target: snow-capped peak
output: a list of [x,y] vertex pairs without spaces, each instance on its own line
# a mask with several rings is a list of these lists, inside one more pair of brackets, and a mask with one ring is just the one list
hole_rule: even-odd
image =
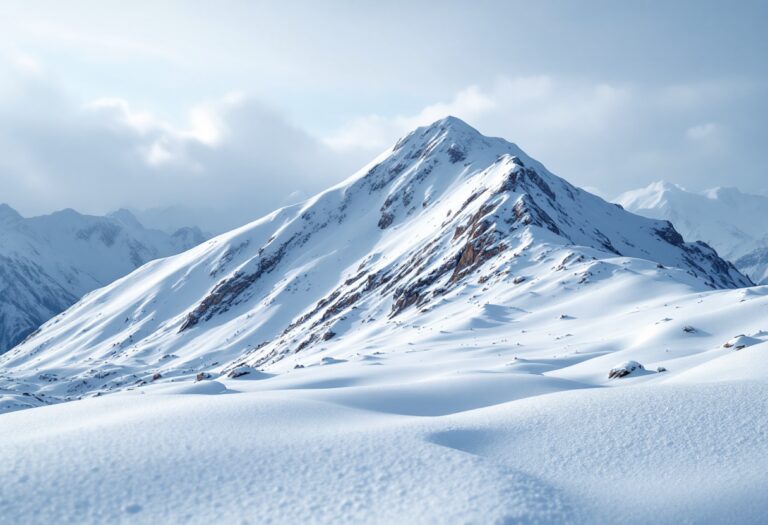
[[768,197],[745,193],[735,188],[721,187],[698,192],[690,191],[680,186],[665,182],[655,182],[644,188],[625,192],[614,200],[628,210],[649,217],[670,220],[688,240],[699,239],[714,247],[720,254],[729,259],[735,260],[755,250],[768,247],[768,235],[765,230],[765,226],[768,222]]
[[14,209],[5,203],[0,203],[0,223],[5,223],[16,222],[22,219],[22,216]]
[[615,200],[618,203],[628,210],[635,211],[642,209],[648,209],[666,206],[669,199],[687,193],[684,188],[676,184],[661,180],[651,183],[646,187],[625,192]]
[[476,154],[481,151],[495,149],[530,162],[535,162],[514,144],[500,138],[486,136],[459,118],[452,116],[448,116],[429,125],[417,128],[398,141],[393,148],[394,152],[406,148],[410,148],[422,155],[429,155],[440,152],[447,154],[452,163],[460,162],[471,152]]
[[137,229],[143,229],[144,227],[136,217],[129,209],[121,208],[108,214],[108,216],[119,221],[123,224],[129,227]]
[[[750,285],[748,280],[703,243],[686,243],[669,222],[642,218],[573,186],[503,139],[486,137],[458,119],[451,117],[411,132],[356,175],[299,205],[283,208],[259,220],[215,238],[183,254],[149,264],[105,288],[92,293],[3,358],[1,365],[22,371],[72,363],[67,381],[81,381],[64,395],[119,389],[140,379],[152,369],[163,378],[225,373],[241,365],[285,368],[297,357],[322,352],[340,340],[391,336],[402,323],[416,322],[424,312],[441,312],[453,304],[472,308],[475,300],[529,306],[531,296],[557,301],[570,294],[586,294],[600,283],[625,276],[698,291]],[[51,394],[60,395],[65,383],[59,383]]]

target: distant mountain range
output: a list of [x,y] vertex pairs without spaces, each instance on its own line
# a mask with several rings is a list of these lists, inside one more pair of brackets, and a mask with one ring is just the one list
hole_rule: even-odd
[[25,218],[6,204],[0,204],[0,353],[7,351],[43,323],[70,306],[88,292],[110,283],[151,260],[182,252],[205,240],[200,230],[194,227],[182,228],[171,234],[145,228],[129,211],[120,210],[108,216],[91,216],[78,213],[70,209],[42,216]]
[[700,192],[689,191],[677,185],[665,182],[655,182],[644,188],[625,192],[614,200],[626,209],[644,216],[671,221],[686,239],[700,239],[715,248],[721,256],[733,261],[739,269],[757,283],[768,283],[768,197],[744,193],[734,188],[716,188]]

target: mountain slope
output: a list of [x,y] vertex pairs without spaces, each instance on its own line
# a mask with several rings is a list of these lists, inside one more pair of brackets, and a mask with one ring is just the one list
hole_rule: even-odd
[[[318,354],[327,355],[355,344],[385,347],[405,332],[418,341],[416,325],[450,319],[462,326],[476,314],[496,327],[516,308],[531,315],[576,302],[596,319],[604,318],[608,304],[626,304],[626,286],[636,288],[632,300],[642,301],[667,295],[751,285],[750,281],[703,243],[686,243],[669,222],[641,218],[565,182],[506,140],[484,137],[460,120],[450,117],[414,131],[352,177],[301,205],[280,209],[265,218],[211,240],[180,255],[150,263],[114,283],[87,296],[1,360],[9,390],[31,389],[46,402],[127,388],[150,381],[162,382],[230,372],[246,365],[282,372]],[[44,383],[39,379],[41,370],[51,370]],[[618,299],[605,300],[612,293],[619,293]],[[488,305],[503,305],[498,312]],[[588,306],[598,300],[601,308]]]
[[179,230],[174,236],[146,229],[127,211],[121,210],[107,217],[86,216],[69,209],[44,216],[24,218],[6,204],[0,204],[0,353],[8,350],[44,322],[73,304],[85,293],[109,283],[137,268],[149,260],[181,252],[203,241],[199,230],[190,228]]
[[758,248],[753,251],[741,257],[734,261],[734,265],[741,270],[744,274],[749,276],[755,282],[761,284],[768,284],[768,248]]
[[655,182],[644,188],[625,192],[614,200],[633,213],[653,218],[670,220],[686,239],[701,239],[715,248],[724,257],[734,261],[756,250],[768,248],[768,234],[765,229],[768,224],[768,197],[743,193],[734,188],[716,188],[697,193],[667,182]]

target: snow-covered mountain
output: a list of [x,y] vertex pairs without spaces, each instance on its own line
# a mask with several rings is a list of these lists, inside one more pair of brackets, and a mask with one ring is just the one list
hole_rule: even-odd
[[[768,517],[765,497],[768,445],[765,434],[768,363],[768,287],[745,287],[750,282],[703,243],[685,243],[669,223],[637,216],[568,184],[506,141],[484,137],[459,120],[449,118],[411,133],[351,178],[299,206],[287,208],[172,257],[154,261],[86,297],[0,359],[0,413],[0,423],[13,432],[0,432],[0,462],[6,466],[0,515],[12,523],[205,523],[258,521],[276,523],[400,523],[406,515],[410,523],[765,523]],[[61,483],[77,472],[77,483]]]
[[[477,305],[519,304],[520,311],[549,308],[573,297],[593,301],[592,291],[636,278],[657,296],[671,290],[702,291],[751,285],[750,281],[703,242],[686,243],[669,222],[639,217],[565,182],[506,140],[485,137],[463,122],[450,117],[414,131],[346,181],[299,205],[281,209],[262,219],[208,241],[184,253],[150,263],[105,288],[92,292],[0,360],[9,378],[21,379],[49,400],[67,399],[91,393],[119,390],[138,383],[224,374],[243,366],[288,370],[318,352],[326,354],[355,340],[360,344],[391,340],[407,326],[441,318],[456,310],[460,318]],[[42,384],[39,379],[42,370],[50,370]]]
[[768,284],[768,248],[757,248],[751,252],[735,260],[734,265],[755,282],[761,284]]
[[670,220],[686,239],[701,239],[716,249],[721,256],[733,261],[745,258],[737,267],[758,283],[765,279],[765,269],[768,262],[764,257],[760,266],[761,255],[768,249],[768,197],[744,193],[734,188],[716,188],[700,192],[692,192],[677,185],[665,182],[655,182],[644,188],[623,193],[614,200],[628,210],[647,217]]
[[70,306],[87,292],[107,284],[139,267],[150,260],[184,251],[204,241],[198,228],[182,228],[172,235],[144,228],[127,210],[119,210],[106,217],[82,215],[72,210],[66,210],[43,216],[24,218],[8,205],[0,203],[0,353],[6,351],[47,320]]

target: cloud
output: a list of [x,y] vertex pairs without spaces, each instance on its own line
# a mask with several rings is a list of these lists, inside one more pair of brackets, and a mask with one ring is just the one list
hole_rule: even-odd
[[284,115],[253,98],[235,92],[189,109],[186,121],[178,125],[164,121],[153,113],[132,107],[129,102],[117,97],[107,97],[80,103],[69,96],[57,81],[37,69],[33,72],[23,66],[4,64],[0,77],[4,79],[0,95],[0,201],[6,201],[28,215],[68,207],[91,213],[104,213],[119,207],[144,208],[177,206],[200,211],[200,222],[213,230],[234,227],[340,180],[353,171],[353,165],[298,127],[290,123]]
[[42,65],[32,56],[22,52],[13,52],[10,58],[12,62],[19,68],[30,74],[42,74],[43,70]]
[[[484,133],[513,140],[560,176],[609,196],[662,178],[696,189],[737,183],[747,191],[765,183],[755,144],[761,138],[755,118],[736,119],[746,106],[755,107],[755,96],[763,93],[747,83],[732,80],[665,85],[611,82],[551,75],[502,76],[489,83],[474,83],[412,113],[362,114],[317,138],[263,101],[236,91],[193,105],[178,122],[171,122],[116,95],[78,101],[35,58],[17,54],[0,61],[0,198],[29,215],[69,207],[91,213],[104,213],[119,207],[142,208],[183,207],[184,217],[214,231],[235,227],[286,204],[293,203],[343,179],[415,127],[426,125],[450,113],[464,119]],[[722,164],[712,162],[713,154],[730,165],[740,181],[723,180]],[[158,211],[151,216],[168,217]]]
[[[739,114],[738,105],[759,92],[749,82],[734,80],[671,84],[613,83],[548,75],[501,77],[487,86],[470,85],[444,102],[429,105],[414,113],[390,116],[372,115],[359,117],[325,137],[326,144],[340,152],[365,151],[372,154],[388,145],[414,127],[423,125],[450,114],[466,120],[486,135],[501,136],[515,142],[558,174],[581,186],[587,186],[603,194],[613,194],[663,178],[699,189],[732,181],[721,181],[722,173],[705,157],[728,154],[728,134],[725,125],[711,121],[691,126],[689,122],[708,117],[726,121]],[[749,164],[746,157],[734,161],[744,165],[745,187],[753,179],[762,177]]]
[[390,118],[374,115],[357,118],[324,139],[328,145],[339,150],[348,150],[356,148],[371,149],[382,149],[415,127],[428,124],[447,115],[457,116],[480,128],[486,133],[495,130],[503,131],[506,137],[516,140],[522,140],[529,137],[537,139],[545,134],[579,131],[593,133],[603,130],[610,125],[611,115],[627,101],[628,93],[624,88],[605,84],[565,83],[548,76],[533,76],[529,77],[500,78],[487,90],[474,84],[458,92],[450,101],[427,106],[415,115],[398,115]]
[[719,127],[714,123],[709,122],[704,124],[693,126],[687,129],[685,133],[687,138],[695,141],[706,140],[719,134]]

